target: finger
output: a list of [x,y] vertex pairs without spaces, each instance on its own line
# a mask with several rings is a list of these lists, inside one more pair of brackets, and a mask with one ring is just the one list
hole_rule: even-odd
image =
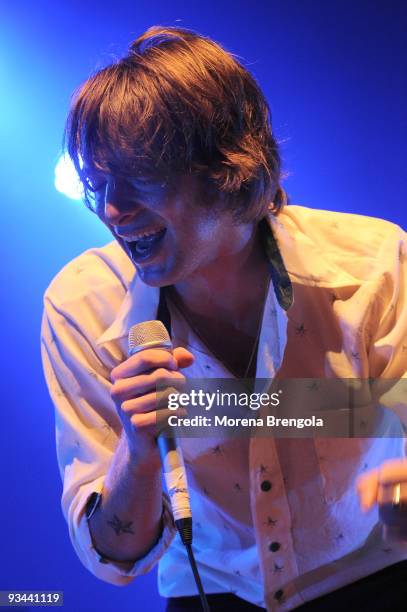
[[127,378],[159,368],[165,368],[169,370],[178,370],[177,362],[171,353],[163,349],[147,349],[131,356],[112,370],[110,374],[111,381],[114,382],[120,378]]
[[382,484],[389,484],[402,482],[407,481],[407,459],[393,459],[385,462],[380,466],[379,471],[379,482]]
[[160,391],[169,386],[179,389],[185,388],[186,383],[186,379],[184,375],[177,371],[170,371],[164,368],[160,368],[148,374],[141,374],[134,377],[118,379],[111,387],[110,394],[114,402],[121,402],[144,395],[150,392]]
[[122,403],[120,409],[123,414],[130,418],[135,414],[139,414],[156,411],[162,409],[168,409],[169,395],[176,391],[172,388],[168,388],[163,391],[149,393],[139,397],[126,400]]
[[130,420],[131,426],[134,431],[142,431],[155,437],[161,433],[166,433],[166,437],[172,437],[174,434],[168,426],[168,418],[175,415],[179,417],[185,416],[186,412],[185,410],[181,408],[174,412],[167,409],[132,415]]
[[183,417],[187,416],[187,412],[185,408],[178,408],[174,411],[166,408],[156,412],[156,429],[155,436],[162,435],[166,437],[174,438],[177,434],[177,427],[172,427],[169,420],[169,417],[175,418]]
[[357,491],[359,495],[360,500],[360,504],[364,512],[370,510],[377,501],[379,478],[379,472],[377,468],[359,477],[356,484]]
[[173,352],[173,355],[177,362],[178,368],[185,368],[190,366],[195,360],[194,355],[189,351],[183,347],[176,347]]

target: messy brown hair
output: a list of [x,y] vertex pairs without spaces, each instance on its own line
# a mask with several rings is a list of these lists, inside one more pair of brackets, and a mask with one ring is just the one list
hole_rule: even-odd
[[86,204],[92,208],[92,171],[128,178],[141,177],[145,180],[175,182],[178,175],[191,173],[203,181],[203,201],[208,205],[215,200],[232,209],[237,219],[245,221],[262,218],[270,207],[276,215],[285,203],[285,194],[280,185],[280,159],[277,142],[272,132],[268,105],[256,81],[240,63],[217,43],[192,31],[179,28],[155,26],[146,31],[130,45],[128,55],[95,73],[82,85],[74,96],[65,131],[65,147],[73,161],[83,184]]

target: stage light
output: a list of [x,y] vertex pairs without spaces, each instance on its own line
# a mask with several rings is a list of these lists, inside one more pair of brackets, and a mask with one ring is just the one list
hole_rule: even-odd
[[83,189],[75,168],[68,154],[64,153],[60,157],[55,167],[55,179],[54,183],[57,190],[65,195],[69,198],[75,200],[81,200],[83,197]]

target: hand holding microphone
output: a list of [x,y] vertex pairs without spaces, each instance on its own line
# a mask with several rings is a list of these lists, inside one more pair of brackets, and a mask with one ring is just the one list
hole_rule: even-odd
[[[114,383],[111,394],[114,400],[127,435],[130,452],[138,464],[146,462],[152,464],[156,458],[156,441],[175,522],[184,543],[192,543],[192,529],[190,503],[185,468],[180,448],[174,437],[157,436],[157,422],[165,422],[165,414],[158,414],[157,407],[165,411],[166,403],[166,392],[157,394],[157,386],[172,384],[168,391],[181,386],[185,383],[185,377],[175,369],[178,368],[177,355],[181,366],[186,367],[192,363],[193,355],[184,349],[176,349],[173,354],[171,340],[165,327],[160,321],[148,321],[133,326],[129,333],[129,358],[112,371],[111,376]],[[158,400],[164,400],[164,406],[158,406]]]
[[187,367],[193,363],[194,357],[190,352],[181,347],[174,349],[173,353],[156,346],[138,351],[112,370],[111,375],[112,384],[111,395],[122,423],[130,455],[133,462],[138,465],[147,467],[149,471],[153,468],[159,469],[160,462],[159,453],[155,439],[157,432],[157,398],[156,387],[161,381],[171,379],[171,387],[181,387],[185,382],[185,378],[179,370]]
[[111,373],[112,387],[110,393],[123,426],[123,430],[125,434],[130,456],[135,465],[148,466],[149,472],[154,466],[158,471],[160,464],[159,453],[156,442],[157,426],[157,398],[156,387],[162,380],[170,380],[173,387],[182,386],[186,380],[179,370],[192,364],[194,359],[193,354],[181,347],[174,349],[173,353],[158,347],[144,349],[134,354],[113,369]]

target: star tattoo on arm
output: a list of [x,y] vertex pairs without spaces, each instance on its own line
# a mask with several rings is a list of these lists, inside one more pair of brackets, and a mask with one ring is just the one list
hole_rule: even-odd
[[216,455],[220,455],[223,454],[223,451],[221,446],[219,445],[216,446],[212,448],[212,453]]
[[298,325],[297,325],[295,329],[295,333],[297,336],[304,337],[306,334],[308,330],[306,329],[304,324],[302,323]]
[[115,515],[114,514],[114,519],[110,521],[106,521],[114,530],[117,536],[118,536],[124,533],[133,534],[134,534],[133,530],[131,528],[133,521],[125,522],[120,519]]

